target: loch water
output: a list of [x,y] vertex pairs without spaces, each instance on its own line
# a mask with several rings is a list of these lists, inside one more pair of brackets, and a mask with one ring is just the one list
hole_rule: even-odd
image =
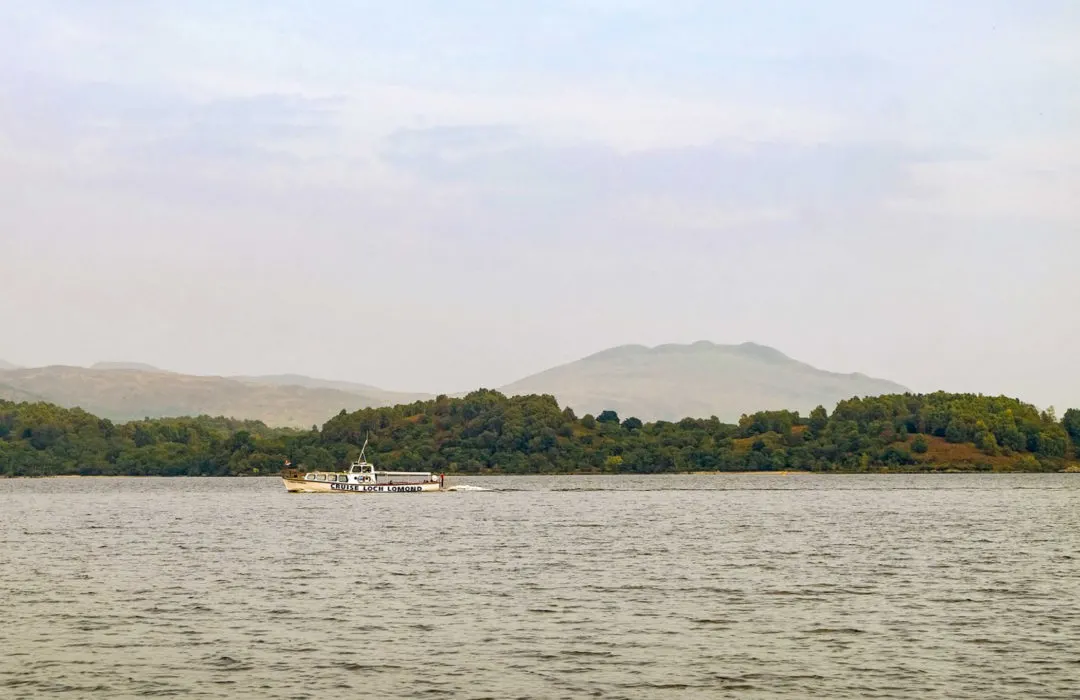
[[456,477],[450,481],[492,490],[407,495],[287,494],[277,478],[111,478],[0,480],[0,593],[6,597],[0,629],[0,697],[383,698],[1080,698],[1080,474],[888,475],[723,474],[674,476]]

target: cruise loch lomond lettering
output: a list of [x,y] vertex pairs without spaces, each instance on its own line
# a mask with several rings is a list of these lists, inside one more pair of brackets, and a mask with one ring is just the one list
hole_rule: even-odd
[[376,470],[372,464],[363,459],[368,444],[366,440],[359,457],[346,471],[317,471],[305,472],[291,468],[288,461],[281,477],[286,490],[291,493],[417,493],[445,491],[445,475],[428,472],[403,472]]

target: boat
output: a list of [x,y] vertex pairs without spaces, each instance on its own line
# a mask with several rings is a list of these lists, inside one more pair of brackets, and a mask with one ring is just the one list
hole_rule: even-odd
[[414,472],[378,470],[363,458],[368,443],[366,439],[359,457],[349,467],[348,471],[307,471],[292,469],[288,461],[281,477],[287,491],[293,493],[417,493],[445,491],[445,475],[428,472]]

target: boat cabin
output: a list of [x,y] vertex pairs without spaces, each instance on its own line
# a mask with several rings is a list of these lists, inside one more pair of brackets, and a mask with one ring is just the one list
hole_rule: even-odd
[[[310,471],[302,474],[292,469],[283,474],[283,478],[297,482],[319,482],[348,485],[348,486],[330,486],[330,490],[343,491],[383,491],[382,486],[393,487],[388,491],[426,491],[441,490],[444,486],[444,476],[429,472],[413,472],[378,470],[370,463],[365,460],[364,455],[368,443],[366,439],[359,456],[350,466],[347,472],[337,471]],[[316,488],[317,491],[325,491],[325,488]]]
[[378,484],[392,485],[396,484],[441,483],[440,477],[431,472],[408,472],[376,470],[373,464],[366,462],[361,458],[351,464],[348,472],[329,472],[319,471],[307,472],[303,477],[305,481],[332,482],[373,485]]

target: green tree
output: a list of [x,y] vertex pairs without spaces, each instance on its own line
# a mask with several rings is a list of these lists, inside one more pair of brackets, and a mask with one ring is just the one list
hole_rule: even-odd
[[620,421],[619,417],[616,411],[612,410],[604,410],[596,418],[597,422],[604,423],[619,423]]
[[144,447],[155,443],[155,439],[153,434],[145,424],[138,424],[134,426],[133,441],[136,447]]
[[954,419],[949,422],[945,431],[944,436],[949,443],[960,443],[965,441],[965,435],[960,421]]
[[1066,432],[1069,436],[1074,447],[1080,452],[1080,410],[1076,409],[1069,409],[1065,411],[1062,420],[1062,425]]
[[608,473],[615,473],[619,471],[623,464],[623,458],[619,455],[610,455],[604,459],[604,471]]
[[[288,457],[300,467],[331,468],[355,459],[364,440],[370,437],[368,456],[382,468],[476,473],[663,472],[682,470],[786,469],[845,470],[907,469],[918,455],[925,455],[918,469],[942,468],[931,456],[925,432],[946,436],[961,448],[952,451],[949,458],[977,469],[987,466],[972,455],[976,448],[992,454],[1004,452],[1009,462],[995,461],[995,468],[1058,470],[1076,453],[1075,437],[1080,430],[1080,410],[1068,410],[1061,420],[1013,398],[939,392],[855,398],[839,402],[830,415],[818,406],[805,421],[792,411],[766,411],[746,416],[735,426],[714,418],[648,422],[629,417],[620,424],[614,411],[605,411],[603,423],[588,415],[577,419],[550,395],[510,396],[482,389],[460,398],[445,397],[395,406],[344,411],[311,430],[273,429],[258,422],[208,417],[153,419],[115,425],[78,409],[64,409],[49,404],[0,402],[0,474],[14,476],[61,474],[133,474],[190,475],[274,473]],[[909,448],[901,441],[905,433],[913,433]]]
[[975,445],[987,454],[992,456],[999,454],[999,446],[993,432],[976,433]]

